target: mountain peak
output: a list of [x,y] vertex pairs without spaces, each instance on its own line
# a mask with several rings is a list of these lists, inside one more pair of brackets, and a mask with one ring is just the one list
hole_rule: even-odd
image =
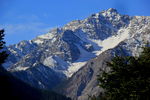
[[117,12],[117,10],[113,8],[109,8],[109,9],[105,11],[109,12]]
[[117,10],[113,8],[108,8],[110,9],[104,10],[98,14],[102,14],[104,16],[108,16],[106,15],[110,16],[117,15],[119,14]]
[[117,15],[120,15],[117,10],[113,8],[108,8],[110,9],[104,10],[102,11],[91,15],[89,18],[93,18],[93,17],[97,19],[98,18],[101,16],[107,17],[105,16],[110,17]]

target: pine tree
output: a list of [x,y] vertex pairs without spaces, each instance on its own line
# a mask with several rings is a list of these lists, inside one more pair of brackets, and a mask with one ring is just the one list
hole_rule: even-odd
[[147,47],[143,48],[143,51],[139,57],[135,57],[129,56],[125,57],[117,56],[113,58],[111,62],[108,63],[108,67],[109,66],[111,70],[109,72],[105,72],[105,71],[100,75],[98,76],[99,86],[105,89],[105,95],[107,99],[108,100],[150,100],[150,47]]
[[0,66],[2,66],[2,65],[5,61],[8,56],[8,53],[7,55],[6,51],[3,50],[5,45],[4,38],[5,34],[4,36],[4,30],[2,30],[4,29],[0,30]]

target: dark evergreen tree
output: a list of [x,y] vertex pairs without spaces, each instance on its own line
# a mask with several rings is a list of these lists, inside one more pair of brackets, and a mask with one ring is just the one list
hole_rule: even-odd
[[4,62],[8,56],[8,55],[4,49],[3,51],[5,44],[4,40],[3,42],[4,38],[5,34],[4,36],[4,30],[2,30],[4,29],[0,30],[0,65],[4,63]]
[[130,56],[126,57],[117,56],[112,59],[112,61],[107,64],[110,68],[111,69],[109,72],[105,72],[105,71],[100,75],[98,76],[99,86],[105,89],[105,100],[150,100],[150,47],[145,47],[143,50],[143,51],[139,57],[134,57]]

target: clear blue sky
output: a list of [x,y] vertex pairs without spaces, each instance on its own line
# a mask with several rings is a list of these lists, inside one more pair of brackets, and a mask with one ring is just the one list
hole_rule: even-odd
[[122,14],[126,14],[134,16],[135,15],[146,16],[150,16],[150,0],[0,0],[0,28],[4,28],[6,30],[6,34],[5,39],[7,43],[7,45],[17,43],[22,40],[28,40],[32,39],[41,34],[45,33],[50,29],[54,27],[60,27],[69,22],[73,20],[79,19],[83,19],[94,13],[99,12],[103,10],[105,10],[109,8],[115,8]]

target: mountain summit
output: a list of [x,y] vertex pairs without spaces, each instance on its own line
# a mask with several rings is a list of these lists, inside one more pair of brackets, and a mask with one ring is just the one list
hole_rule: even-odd
[[119,52],[119,48],[127,55],[138,55],[141,51],[140,47],[150,40],[150,17],[138,16],[133,16],[133,17],[126,15],[122,15],[118,13],[116,9],[110,8],[99,13],[93,14],[87,18],[83,20],[76,20],[71,22],[60,28],[56,28],[51,30],[47,33],[37,37],[35,39],[27,41],[23,41],[17,44],[9,46],[7,48],[10,55],[7,62],[3,65],[17,77],[26,82],[36,87],[50,89],[58,84],[62,81],[68,79],[66,78],[74,77],[77,73],[83,69],[83,66],[86,66],[87,62],[92,59],[111,49],[115,52]]

